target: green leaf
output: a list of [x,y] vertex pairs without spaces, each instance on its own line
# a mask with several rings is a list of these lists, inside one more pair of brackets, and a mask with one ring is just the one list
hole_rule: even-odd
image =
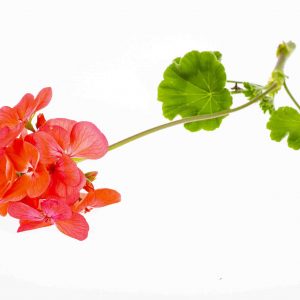
[[[251,100],[255,97],[258,96],[263,93],[265,87],[254,84],[252,84],[248,82],[244,82],[243,84],[244,86],[244,90],[243,92],[246,97],[250,100]],[[274,97],[273,97],[269,95],[266,95],[261,99],[259,104],[264,113],[268,112],[267,111],[271,114],[275,109],[274,104]]]
[[213,51],[213,54],[216,56],[217,60],[221,62],[222,58],[222,53],[218,51]]
[[[163,115],[171,121],[178,115],[184,118],[198,115],[211,114],[228,109],[232,103],[232,98],[230,92],[225,88],[226,80],[226,74],[223,66],[220,61],[222,55],[218,52],[205,52],[191,51],[181,58],[176,58],[170,66],[164,71],[164,79],[160,84],[158,88],[158,100],[162,102]],[[185,124],[185,128],[191,131],[197,131],[202,129],[207,130],[213,130],[219,127],[224,117],[220,117],[215,119],[201,121]]]
[[288,136],[287,141],[289,147],[296,150],[300,149],[300,114],[294,109],[290,107],[280,107],[279,109],[273,112],[267,124],[267,128],[271,130],[270,136],[272,140],[279,142],[286,136]]

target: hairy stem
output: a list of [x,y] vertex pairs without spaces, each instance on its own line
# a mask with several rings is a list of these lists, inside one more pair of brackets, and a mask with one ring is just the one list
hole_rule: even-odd
[[200,121],[218,118],[219,117],[223,117],[235,112],[239,111],[257,102],[261,99],[266,95],[276,89],[278,84],[274,83],[268,87],[263,93],[255,97],[248,102],[242,105],[235,108],[221,111],[211,114],[207,114],[194,116],[185,118],[167,123],[157,126],[134,135],[113,144],[109,146],[109,151],[120,147],[128,143],[145,136],[163,129],[175,126],[181,124],[192,123],[190,122]]
[[284,88],[291,99],[299,110],[300,110],[300,106],[299,104],[291,93],[288,87],[287,88],[286,80],[283,84]]

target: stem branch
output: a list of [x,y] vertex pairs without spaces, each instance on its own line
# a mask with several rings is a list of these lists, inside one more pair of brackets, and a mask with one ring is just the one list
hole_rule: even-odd
[[297,107],[300,111],[300,106],[299,104],[291,93],[288,87],[287,88],[286,80],[283,84],[284,88],[291,99]]
[[157,126],[134,135],[113,144],[109,146],[108,151],[112,150],[124,145],[130,142],[150,134],[166,128],[172,127],[176,125],[194,122],[199,121],[207,120],[226,116],[232,113],[243,109],[255,103],[269,93],[277,88],[277,83],[273,83],[261,94],[255,97],[248,102],[242,105],[235,108],[221,111],[211,114],[207,114],[194,116],[185,118],[167,123]]

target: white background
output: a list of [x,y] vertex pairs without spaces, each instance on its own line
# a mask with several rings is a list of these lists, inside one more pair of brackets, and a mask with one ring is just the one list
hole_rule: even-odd
[[[220,129],[213,132],[189,133],[180,126],[144,138],[109,153],[99,161],[82,164],[83,171],[100,170],[97,186],[115,188],[122,194],[122,203],[97,210],[86,216],[91,227],[89,237],[85,242],[78,242],[59,233],[54,227],[16,234],[17,220],[8,217],[0,220],[0,281],[1,299],[205,299],[300,299],[300,200],[299,177],[300,153],[287,148],[286,143],[271,142],[265,125],[267,118],[258,107],[251,107],[224,120]],[[60,117],[92,121],[104,132],[111,143],[166,121],[161,115],[161,105],[157,100],[157,88],[164,70],[173,59],[191,50],[220,50],[223,54],[223,61],[229,79],[252,81],[265,84],[276,61],[275,52],[278,42],[292,40],[300,45],[300,11],[298,1],[174,1],[32,1],[6,1],[0,0],[0,105],[15,105],[25,92],[37,93],[43,86],[53,87],[53,101],[44,112],[47,118]],[[290,59],[286,69],[291,89],[300,100],[300,49]],[[284,92],[277,96],[277,105],[291,104]],[[237,97],[233,106],[243,103],[244,99]]]

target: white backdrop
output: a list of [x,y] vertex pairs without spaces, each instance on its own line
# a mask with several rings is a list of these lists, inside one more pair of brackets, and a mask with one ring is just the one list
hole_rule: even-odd
[[[300,153],[289,149],[285,143],[273,143],[265,126],[267,118],[258,107],[251,107],[224,120],[220,129],[213,132],[189,133],[180,126],[141,139],[109,153],[99,161],[82,164],[84,170],[100,170],[97,186],[115,188],[122,194],[122,202],[93,212],[86,216],[91,228],[88,240],[79,242],[62,235],[54,227],[16,234],[17,220],[2,217],[0,227],[1,246],[0,275],[1,299],[101,299],[239,299],[300,299],[300,200],[299,179]],[[53,101],[44,112],[47,118],[62,117],[95,122],[106,135],[110,143],[166,121],[161,114],[161,105],[157,100],[157,88],[164,70],[173,59],[191,50],[220,50],[223,54],[223,61],[229,79],[266,83],[276,61],[275,52],[277,45],[283,40],[291,40],[300,45],[300,9],[297,1],[198,1],[73,1],[1,1],[0,2],[0,34],[1,38],[0,59],[0,105],[13,105],[27,92],[37,93],[43,86],[53,87]],[[300,49],[296,49],[285,70],[290,77],[289,85],[296,97],[300,98]],[[277,98],[277,105],[291,104],[283,92]],[[236,98],[235,106],[243,102],[243,98]]]

